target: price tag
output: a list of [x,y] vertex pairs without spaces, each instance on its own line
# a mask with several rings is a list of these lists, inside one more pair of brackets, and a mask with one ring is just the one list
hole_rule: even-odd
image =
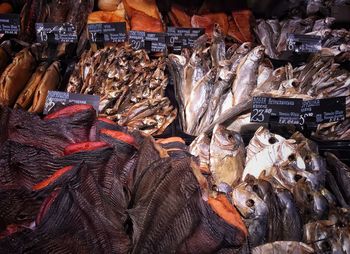
[[44,110],[44,114],[48,114],[52,108],[57,104],[55,103],[60,103],[64,105],[67,104],[71,103],[80,104],[89,104],[93,106],[97,114],[99,111],[99,106],[100,98],[99,96],[83,94],[79,94],[71,93],[56,91],[48,91],[48,96],[47,94]]
[[253,97],[253,104],[251,114],[251,122],[269,123],[288,124],[299,124],[300,120],[300,115],[302,103],[302,99],[277,98],[265,97]]
[[320,36],[310,35],[292,34],[288,34],[287,41],[287,50],[290,51],[301,53],[314,53],[320,51],[322,47],[322,37]]
[[18,14],[1,14],[0,17],[0,33],[5,34],[9,34],[14,35],[19,34],[20,30],[20,18]]
[[78,36],[77,38],[77,33],[76,29],[74,25],[70,23],[36,23],[35,26],[36,27],[37,41],[41,43],[73,43],[77,42]]
[[158,53],[164,53],[166,49],[166,38],[165,33],[160,33],[146,32],[145,37],[145,48],[147,52]]
[[112,23],[100,23],[88,24],[88,28],[90,41],[95,43],[98,42],[110,42],[117,43],[124,42],[126,39],[126,23],[124,22],[114,22]]
[[340,121],[345,120],[346,116],[346,97],[337,97],[333,98],[317,99],[313,100],[303,101],[300,118],[300,124],[302,125],[310,123],[325,123],[336,122]]
[[181,52],[182,48],[192,48],[194,45],[195,40],[197,40],[200,36],[204,34],[204,29],[200,28],[184,28],[168,27],[167,30],[167,35],[166,40],[167,46],[171,48],[174,53],[177,53]]
[[142,31],[138,31],[133,30],[129,31],[129,42],[134,50],[144,49],[145,45],[145,36],[146,32]]

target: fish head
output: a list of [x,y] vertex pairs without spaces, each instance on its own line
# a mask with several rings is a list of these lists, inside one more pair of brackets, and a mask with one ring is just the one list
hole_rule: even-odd
[[302,157],[298,151],[298,149],[297,145],[294,140],[286,140],[282,142],[279,148],[280,161],[283,163],[283,162],[287,162],[301,170],[305,170],[306,168],[305,163]]
[[284,67],[280,67],[273,71],[273,75],[272,73],[273,77],[274,77],[278,80],[282,80],[285,77],[286,73],[286,68]]
[[265,47],[261,45],[260,45],[256,47],[251,51],[250,56],[253,61],[257,61],[263,59],[265,52],[264,54],[265,50]]
[[216,145],[224,150],[233,151],[238,149],[242,147],[243,146],[244,148],[244,144],[242,138],[239,133],[226,129],[226,127],[222,125],[216,125],[214,128],[213,133],[212,140]]
[[250,42],[245,42],[239,46],[236,51],[236,53],[244,55],[248,53],[252,48],[252,43]]
[[187,61],[185,57],[181,55],[171,54],[169,54],[168,58],[172,64],[173,63],[175,66],[183,68],[186,64]]
[[232,196],[233,203],[245,219],[251,218],[255,218],[261,216],[267,215],[268,211],[267,207],[265,203],[250,187],[247,183],[241,183],[241,184],[237,186],[233,189]]

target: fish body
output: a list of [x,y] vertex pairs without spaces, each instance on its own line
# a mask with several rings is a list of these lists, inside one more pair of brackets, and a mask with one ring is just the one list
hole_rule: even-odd
[[60,64],[57,60],[49,66],[40,82],[37,87],[33,98],[33,103],[31,107],[29,108],[29,112],[33,112],[40,113],[44,110],[45,103],[48,91],[56,89],[59,85],[61,80],[60,71]]
[[276,143],[284,141],[286,139],[281,136],[270,132],[268,129],[261,126],[256,131],[253,137],[246,148],[247,154],[246,158],[246,162],[248,162],[253,156],[261,151],[267,147]]
[[232,194],[232,199],[234,204],[239,211],[242,215],[245,223],[248,229],[249,235],[248,234],[250,245],[254,247],[266,242],[268,234],[268,221],[269,211],[268,207],[264,201],[257,195],[247,183],[243,182],[234,188]]
[[43,62],[45,63],[39,65],[31,77],[26,86],[19,96],[15,104],[15,108],[19,108],[28,109],[33,100],[34,95],[36,90],[42,79],[48,67],[48,62]]
[[297,146],[294,140],[284,140],[284,141],[276,143],[267,147],[256,154],[248,161],[247,160],[246,166],[243,173],[243,179],[249,174],[253,176],[258,177],[262,171],[266,170],[266,174],[269,175],[271,170],[272,166],[277,165],[281,165],[285,163],[291,163],[301,170],[305,170],[305,164],[301,156],[297,150]]
[[233,105],[237,105],[240,103],[249,99],[252,91],[253,91],[257,84],[258,67],[263,58],[265,48],[262,46],[257,46],[247,55],[245,57],[240,63],[237,69],[237,75],[233,83],[232,87],[232,91],[234,96],[234,100]]
[[209,102],[210,96],[212,92],[214,84],[216,77],[217,69],[211,69],[203,78],[196,83],[191,92],[190,97],[187,104],[185,105],[185,109],[187,128],[186,132],[189,134],[193,134],[196,133],[196,128],[199,120],[203,116],[207,109]]
[[195,156],[198,156],[200,161],[200,167],[202,171],[209,173],[210,153],[210,138],[204,133],[202,133],[192,142],[189,148],[190,153]]
[[11,64],[7,66],[7,67],[0,77],[0,104],[4,105],[13,106],[16,101],[18,96],[23,89],[26,85],[32,74],[32,72],[36,66],[36,61],[34,57],[28,48],[25,48],[16,55]]
[[210,145],[210,170],[212,174],[215,184],[218,185],[222,182],[224,182],[232,186],[237,185],[241,179],[244,166],[244,162],[245,152],[243,140],[239,134],[228,130],[222,125],[218,125],[214,127],[212,139]]

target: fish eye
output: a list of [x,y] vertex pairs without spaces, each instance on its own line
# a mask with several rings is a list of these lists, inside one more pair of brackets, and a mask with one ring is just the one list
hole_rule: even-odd
[[307,194],[307,200],[311,202],[313,199],[312,195],[311,194]]
[[296,182],[298,182],[301,178],[302,180],[302,176],[301,176],[297,174],[294,176],[295,183]]
[[230,133],[227,135],[228,139],[233,139],[233,135]]
[[306,161],[304,162],[309,162],[311,159],[310,155],[306,155],[304,159]]
[[253,207],[255,204],[254,200],[250,199],[249,198],[246,202],[246,205],[249,207]]
[[288,160],[291,161],[291,162],[296,160],[296,155],[294,154],[292,154],[288,156]]
[[273,144],[277,142],[277,139],[274,137],[270,137],[268,141],[270,144]]
[[331,245],[327,240],[325,242],[324,240],[321,244],[321,247],[322,251],[331,251],[332,250]]

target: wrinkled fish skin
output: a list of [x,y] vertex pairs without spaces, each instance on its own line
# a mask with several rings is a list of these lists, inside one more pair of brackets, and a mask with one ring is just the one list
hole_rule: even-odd
[[31,77],[26,86],[19,96],[15,104],[14,108],[19,108],[28,109],[33,100],[34,94],[48,67],[48,62],[43,62],[45,63],[39,65]]
[[210,172],[209,170],[210,156],[210,138],[204,133],[202,133],[192,142],[189,148],[190,153],[195,156],[199,156],[201,170],[205,171],[206,172]]
[[56,89],[59,86],[61,78],[60,71],[61,66],[59,61],[55,61],[49,66],[40,82],[37,87],[34,95],[33,102],[32,106],[30,107],[28,111],[31,112],[41,113],[44,109],[46,99],[48,91]]
[[234,186],[238,184],[241,179],[243,173],[245,152],[243,140],[239,134],[235,132],[227,130],[224,126],[218,125],[214,127],[212,139],[210,145],[210,170],[212,174],[215,184],[218,185],[223,181],[229,185]]
[[257,46],[247,55],[242,60],[237,69],[237,75],[234,81],[232,86],[232,90],[234,97],[234,101],[233,105],[236,105],[249,99],[252,91],[253,91],[257,84],[258,67],[263,58],[265,48],[262,46]]
[[3,105],[13,106],[16,101],[18,96],[25,86],[31,75],[36,66],[36,62],[34,57],[28,48],[25,48],[16,55],[12,62],[5,70],[1,76],[0,81],[0,104]]

